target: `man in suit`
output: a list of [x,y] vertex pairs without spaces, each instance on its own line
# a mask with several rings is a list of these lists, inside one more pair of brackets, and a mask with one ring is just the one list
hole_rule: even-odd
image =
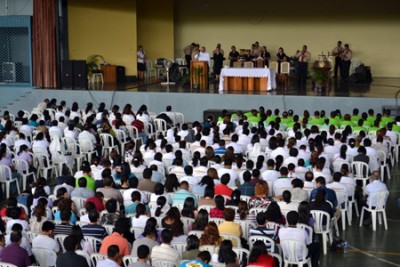
[[339,67],[341,71],[341,67],[342,61],[341,55],[343,51],[342,42],[338,40],[337,45],[332,51],[332,56],[336,57],[335,58],[334,76],[334,78],[336,78],[338,77],[338,73]]

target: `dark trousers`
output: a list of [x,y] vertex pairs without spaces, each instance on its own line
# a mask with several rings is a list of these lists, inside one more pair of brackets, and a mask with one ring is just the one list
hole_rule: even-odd
[[307,76],[308,70],[308,63],[306,62],[298,62],[297,71],[298,83],[298,87],[302,89],[306,89]]
[[320,256],[320,244],[316,242],[313,242],[307,246],[308,250],[308,257],[312,258],[311,259],[311,266],[314,267],[318,267],[318,264]]
[[350,69],[351,61],[342,61],[341,68],[341,77],[343,80],[347,80],[349,77],[349,73]]
[[186,64],[187,64],[188,71],[190,71],[190,65],[191,59],[191,55],[185,55]]
[[342,59],[339,57],[335,57],[335,64],[334,73],[334,77],[338,77],[338,72],[339,74],[341,73],[341,69]]

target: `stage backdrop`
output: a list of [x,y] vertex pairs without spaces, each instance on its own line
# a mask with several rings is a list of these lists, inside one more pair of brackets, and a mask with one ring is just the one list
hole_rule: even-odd
[[287,0],[275,1],[251,0],[244,1],[234,0],[225,0],[215,1],[209,0],[197,1],[175,0],[175,56],[182,56],[182,48],[193,41],[205,46],[210,53],[220,41],[225,52],[229,52],[230,46],[234,44],[239,48],[250,48],[252,42],[259,41],[261,45],[266,44],[274,58],[278,49],[281,45],[289,56],[293,55],[303,44],[307,44],[314,60],[322,52],[331,51],[338,40],[349,43],[354,53],[354,57],[371,66],[373,75],[384,77],[400,77],[398,65],[400,61],[400,54],[397,50],[400,46],[400,8],[397,0],[388,0],[381,3],[373,0],[337,1],[320,1],[316,0],[298,1]]

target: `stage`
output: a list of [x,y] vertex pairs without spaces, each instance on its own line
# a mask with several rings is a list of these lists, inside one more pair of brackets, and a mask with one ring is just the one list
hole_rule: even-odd
[[[89,90],[45,89],[33,89],[24,96],[15,96],[14,100],[1,105],[1,112],[8,110],[15,114],[21,109],[30,110],[46,98],[55,98],[59,100],[66,100],[69,107],[75,100],[83,110],[88,102],[92,102],[96,108],[103,101],[109,109],[116,104],[122,108],[127,103],[131,103],[135,111],[143,104],[147,105],[149,110],[156,113],[164,111],[167,105],[172,105],[173,111],[182,112],[185,116],[185,122],[191,122],[203,119],[203,111],[210,109],[230,109],[247,111],[253,108],[258,109],[261,105],[268,109],[277,109],[284,110],[293,109],[295,113],[301,113],[306,109],[312,112],[316,110],[325,110],[328,115],[331,110],[340,109],[343,114],[352,112],[353,108],[359,108],[362,113],[371,108],[380,113],[383,106],[389,106],[396,107],[396,101],[395,96],[400,88],[400,78],[374,78],[371,84],[363,84],[332,82],[331,90],[327,92],[313,91],[311,81],[307,82],[307,90],[303,91],[297,89],[296,81],[290,81],[285,89],[280,87],[276,90],[265,92],[223,91],[222,93],[218,91],[218,82],[209,83],[209,90],[204,91],[194,90],[184,83],[178,83],[174,85],[160,85],[160,81],[153,81],[119,84],[91,85]],[[15,88],[2,86],[0,90],[7,94],[13,94]]]

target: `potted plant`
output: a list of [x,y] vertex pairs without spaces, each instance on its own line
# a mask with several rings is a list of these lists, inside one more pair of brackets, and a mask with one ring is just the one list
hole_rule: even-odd
[[106,64],[106,62],[103,57],[103,56],[96,54],[89,56],[86,61],[87,67],[87,71],[89,76],[90,76],[94,73],[98,73],[100,72],[99,67],[100,64]]

